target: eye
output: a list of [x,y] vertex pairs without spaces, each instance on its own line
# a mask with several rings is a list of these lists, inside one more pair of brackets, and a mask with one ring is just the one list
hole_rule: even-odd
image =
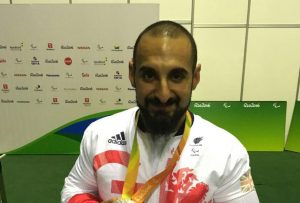
[[186,70],[182,69],[177,69],[173,70],[170,74],[170,79],[174,82],[178,83],[185,79],[187,75],[187,74]]
[[156,72],[152,69],[148,68],[145,68],[141,69],[141,70],[140,74],[142,78],[145,82],[150,82],[156,79],[157,77]]

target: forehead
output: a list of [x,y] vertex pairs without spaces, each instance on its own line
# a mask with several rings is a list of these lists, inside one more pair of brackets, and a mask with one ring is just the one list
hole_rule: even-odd
[[187,66],[191,66],[191,55],[192,49],[191,44],[189,40],[186,36],[182,35],[177,37],[161,36],[153,36],[146,34],[141,38],[137,47],[136,56],[136,62],[138,66],[150,60],[154,60],[164,62],[170,62],[181,63]]

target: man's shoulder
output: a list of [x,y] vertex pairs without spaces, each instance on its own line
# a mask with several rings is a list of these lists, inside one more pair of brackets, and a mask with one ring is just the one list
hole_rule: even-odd
[[126,136],[129,129],[133,126],[135,114],[138,108],[132,108],[125,110],[99,119],[93,122],[85,129],[84,138],[87,139],[97,140],[100,136],[102,140],[103,139],[114,135],[119,133],[124,132]]
[[194,115],[195,119],[194,120],[194,126],[193,124],[194,129],[192,128],[194,133],[192,134],[202,137],[206,139],[214,146],[218,146],[222,148],[231,148],[231,147],[235,148],[239,148],[244,151],[244,147],[237,137],[225,129],[205,119],[198,115]]
[[211,134],[216,135],[222,134],[222,136],[232,136],[228,131],[213,123],[212,122],[205,119],[200,116],[201,115],[194,114],[194,122],[192,128],[193,128],[197,131],[201,131],[203,133],[211,135]]

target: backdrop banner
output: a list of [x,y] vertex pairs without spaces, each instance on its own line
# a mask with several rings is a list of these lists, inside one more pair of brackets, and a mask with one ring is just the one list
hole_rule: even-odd
[[237,137],[244,145],[248,151],[283,151],[284,147],[285,135],[286,104],[286,102],[280,101],[242,101],[244,102],[236,101],[216,101],[196,102],[197,101],[191,103],[191,110],[195,113],[200,115],[204,118],[225,129]]
[[300,154],[300,101],[296,101],[294,108],[294,110],[290,128],[289,131],[287,141],[285,148],[285,149],[290,151],[299,152]]
[[[0,5],[0,26],[1,30],[0,45],[0,110],[1,114],[0,121],[0,153],[8,152],[29,144],[36,143],[29,153],[66,153],[77,151],[78,138],[73,137],[66,142],[67,137],[65,131],[60,131],[62,125],[72,122],[79,118],[88,119],[90,115],[110,110],[123,109],[135,106],[135,92],[128,80],[128,63],[132,56],[133,46],[138,35],[145,27],[159,19],[159,4],[54,4],[48,5],[40,4],[26,5]],[[61,133],[65,136],[59,136],[54,133]]]
[[[191,111],[234,134],[244,145],[248,151],[283,151],[284,147],[285,119],[286,107],[286,102],[278,101],[243,102],[235,101],[193,101],[190,105]],[[78,154],[80,142],[85,128],[92,122],[96,120],[115,113],[121,111],[121,109],[118,110],[108,111],[90,115],[73,121],[62,126],[48,133],[35,141],[15,150],[10,152],[12,154]]]

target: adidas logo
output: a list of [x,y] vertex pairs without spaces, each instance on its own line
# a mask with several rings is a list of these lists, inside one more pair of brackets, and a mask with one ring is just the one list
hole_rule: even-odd
[[126,145],[127,143],[126,141],[124,132],[123,131],[119,134],[115,134],[117,135],[111,137],[108,141],[108,143],[110,143],[120,145]]

